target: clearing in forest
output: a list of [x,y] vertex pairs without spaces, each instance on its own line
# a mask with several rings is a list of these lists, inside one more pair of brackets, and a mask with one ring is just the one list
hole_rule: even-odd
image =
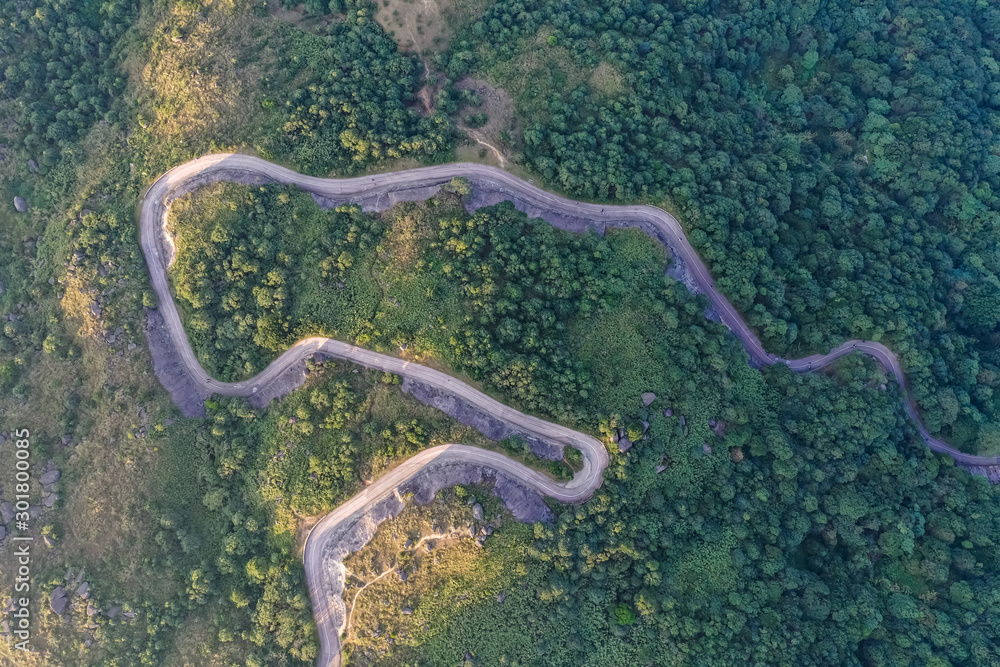
[[486,10],[488,3],[484,0],[376,0],[378,7],[375,18],[394,39],[402,51],[416,54],[423,58],[447,48],[453,33],[460,25],[477,20]]
[[[503,168],[510,161],[515,147],[513,143],[519,134],[516,122],[514,99],[502,88],[493,86],[483,80],[471,78],[463,78],[455,84],[457,89],[474,91],[482,101],[479,107],[463,107],[459,119],[460,126],[470,138],[473,149],[481,153],[484,149],[487,154],[480,156]],[[478,127],[471,126],[463,120],[466,115],[485,114],[487,123]]]

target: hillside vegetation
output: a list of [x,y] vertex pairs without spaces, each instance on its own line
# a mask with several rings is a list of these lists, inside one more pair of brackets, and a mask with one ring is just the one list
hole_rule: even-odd
[[[656,203],[676,212],[719,283],[775,353],[793,356],[854,336],[885,341],[901,356],[928,425],[968,451],[998,451],[998,399],[997,110],[1000,16],[992,3],[971,1],[685,2],[459,1],[417,54],[403,53],[374,17],[385,8],[355,0],[290,7],[248,0],[17,0],[0,6],[0,431],[31,430],[33,476],[52,466],[63,474],[32,523],[32,655],[0,641],[0,662],[22,665],[308,665],[317,649],[299,553],[298,531],[400,459],[440,441],[499,447],[537,465],[517,442],[492,443],[401,393],[395,379],[339,363],[313,367],[308,385],[262,411],[232,398],[209,402],[207,419],[183,419],[154,376],[145,338],[146,309],[156,307],[138,241],[135,212],[144,187],[170,167],[211,151],[245,150],[308,173],[347,175],[451,159],[470,150],[455,127],[478,128],[515,172],[576,197]],[[998,665],[998,491],[925,448],[904,415],[899,390],[871,360],[852,355],[819,375],[752,369],[734,338],[703,315],[705,303],[662,274],[670,258],[638,232],[571,237],[502,205],[466,214],[459,180],[442,197],[372,216],[350,208],[323,212],[301,191],[215,185],[178,204],[172,221],[181,249],[172,279],[196,352],[219,377],[246,377],[304,333],[322,333],[453,370],[510,404],[604,437],[613,455],[601,490],[579,508],[556,505],[553,525],[517,526],[479,489],[454,489],[400,521],[431,514],[440,525],[467,526],[470,493],[498,526],[481,548],[457,537],[426,555],[394,542],[392,522],[353,565],[401,562],[413,580],[385,577],[360,595],[348,648],[357,664],[686,665]],[[12,523],[0,548],[0,600],[13,593]],[[0,500],[14,498],[14,456],[8,440],[0,449]],[[61,617],[49,605],[61,584],[73,597]],[[66,580],[68,569],[90,583],[87,601]],[[562,479],[577,460],[545,466]]]
[[[292,338],[335,329],[339,320],[297,320],[297,297],[226,311],[228,292],[267,294],[272,265],[258,253],[254,271],[229,276],[225,258],[253,254],[249,230],[268,223],[275,231],[269,242],[318,270],[289,264],[287,273],[302,275],[303,295],[336,303],[352,281],[370,280],[372,310],[358,342],[421,360],[447,364],[481,382],[486,390],[538,414],[633,441],[632,449],[614,456],[601,489],[581,508],[563,508],[555,526],[536,526],[533,540],[521,529],[488,541],[480,570],[471,570],[467,543],[439,556],[450,565],[434,569],[440,589],[396,578],[381,579],[358,617],[369,624],[352,639],[360,661],[403,665],[420,656],[449,663],[469,653],[485,664],[702,664],[897,664],[901,645],[933,664],[996,664],[993,602],[998,594],[993,533],[1000,525],[996,488],[929,452],[906,419],[899,393],[885,389],[894,382],[870,359],[853,354],[826,373],[800,376],[779,365],[761,372],[748,367],[746,354],[724,327],[703,317],[706,303],[663,274],[667,260],[657,243],[634,231],[574,237],[503,204],[467,214],[458,204],[461,181],[427,203],[401,205],[378,219],[349,208],[321,212],[309,196],[290,188],[229,185],[196,195],[184,205],[185,219],[199,221],[203,243],[192,250],[178,245],[177,284],[216,286],[192,313],[224,331],[248,312],[259,322],[283,314]],[[520,585],[494,571],[517,572],[529,595],[519,590],[509,605],[497,605],[493,591]],[[365,255],[339,243],[344,230],[369,245]],[[199,352],[229,368],[225,348],[208,346]],[[461,620],[434,595],[462,597]],[[258,334],[248,327],[236,348],[250,347]],[[335,265],[348,271],[331,277],[316,274]],[[645,408],[639,395],[648,390],[657,398]],[[320,237],[334,245],[312,253]],[[265,198],[273,204],[258,212],[253,207]],[[306,219],[316,228],[297,228]]]
[[992,3],[899,0],[751,3],[742,0],[676,3],[595,1],[570,5],[556,0],[499,0],[456,36],[440,65],[452,79],[482,73],[515,95],[524,132],[516,146],[522,164],[573,196],[622,202],[640,200],[665,206],[675,212],[721,288],[759,334],[768,351],[792,357],[825,349],[853,337],[885,342],[900,355],[928,427],[960,448],[987,453],[1000,452],[1000,321],[997,306],[1000,301],[1000,151],[993,136],[1000,121],[1000,10]]

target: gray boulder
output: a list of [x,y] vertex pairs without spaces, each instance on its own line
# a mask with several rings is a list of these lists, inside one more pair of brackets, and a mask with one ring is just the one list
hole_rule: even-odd
[[113,619],[117,617],[121,610],[122,609],[120,605],[115,605],[117,606],[113,606],[107,610],[106,614],[109,618]]
[[9,501],[0,502],[0,518],[2,518],[4,524],[10,523],[13,519],[15,515],[15,510],[13,504]]
[[6,529],[4,526],[0,526],[0,542],[1,542],[5,539],[6,535]]
[[656,398],[655,394],[651,392],[646,392],[641,395],[644,407],[648,407]]
[[27,209],[27,203],[23,198],[19,196],[14,196],[14,203],[15,209],[19,212],[25,212]]
[[61,475],[61,471],[57,469],[47,471],[40,476],[39,480],[43,485],[52,484],[56,482],[60,479]]
[[473,507],[473,516],[475,520],[482,520],[484,515],[482,506],[477,502]]
[[633,445],[632,441],[627,438],[621,438],[618,443],[619,451],[623,453],[629,450]]
[[99,613],[99,609],[92,604],[88,604],[86,610],[87,616],[91,617],[96,615]]
[[50,607],[54,613],[61,616],[65,611],[69,602],[65,590],[62,586],[58,586],[50,595]]
[[36,173],[38,170],[38,164],[36,160],[32,158],[28,160],[27,164],[28,168],[31,173]]
[[77,588],[77,595],[84,599],[88,599],[90,595],[89,582],[84,582]]

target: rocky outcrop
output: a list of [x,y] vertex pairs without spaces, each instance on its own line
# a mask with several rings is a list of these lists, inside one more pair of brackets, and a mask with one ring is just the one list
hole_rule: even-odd
[[50,607],[53,612],[60,616],[64,614],[69,603],[65,587],[59,586],[54,589],[50,595]]
[[522,523],[551,522],[553,518],[553,513],[538,494],[518,482],[501,475],[496,476],[493,491],[494,495],[498,496],[517,521]]
[[967,466],[971,473],[984,477],[993,485],[1000,483],[1000,465],[996,465],[994,466]]
[[9,524],[13,519],[15,515],[15,511],[13,503],[9,501],[0,502],[0,518],[2,518],[3,524]]
[[61,475],[61,471],[57,469],[53,469],[44,473],[39,477],[39,481],[44,485],[52,484],[56,482],[60,479]]
[[[330,601],[330,613],[333,626],[341,633],[346,622],[346,609],[343,599],[345,573],[343,562],[348,555],[360,550],[373,538],[380,523],[399,515],[405,505],[404,496],[411,494],[417,504],[426,504],[434,500],[439,490],[461,484],[493,483],[493,492],[504,504],[517,520],[523,523],[552,520],[553,514],[537,493],[502,475],[478,465],[459,463],[439,465],[429,465],[401,485],[394,493],[347,521],[333,534],[326,539],[323,555],[325,570],[324,587]],[[479,519],[483,517],[481,505],[477,503],[473,510],[475,516],[477,506]],[[477,534],[473,527],[470,531],[471,538]]]

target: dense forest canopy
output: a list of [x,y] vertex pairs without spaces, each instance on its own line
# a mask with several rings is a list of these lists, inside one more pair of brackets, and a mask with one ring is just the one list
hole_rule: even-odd
[[5,2],[0,9],[0,52],[3,69],[0,73],[0,96],[8,100],[3,106],[17,124],[19,138],[29,150],[40,155],[45,166],[53,166],[62,149],[72,146],[72,142],[86,134],[97,121],[117,117],[112,112],[112,100],[124,90],[124,77],[117,67],[122,38],[135,16],[136,3],[125,0],[102,2],[82,0],[39,0],[35,2]]
[[[706,2],[702,3],[498,1],[452,43],[450,57],[441,61],[453,78],[482,70],[516,95],[524,128],[521,152],[526,165],[575,196],[665,203],[677,213],[722,289],[759,332],[768,349],[788,357],[819,350],[851,337],[885,341],[900,354],[929,427],[964,449],[996,452],[1000,442],[997,385],[1000,373],[997,305],[1000,301],[1000,146],[994,136],[1000,123],[1000,12],[993,3],[908,0],[897,2]],[[616,87],[570,75],[573,68],[612,72]],[[549,49],[554,67],[524,68],[538,49]]]

